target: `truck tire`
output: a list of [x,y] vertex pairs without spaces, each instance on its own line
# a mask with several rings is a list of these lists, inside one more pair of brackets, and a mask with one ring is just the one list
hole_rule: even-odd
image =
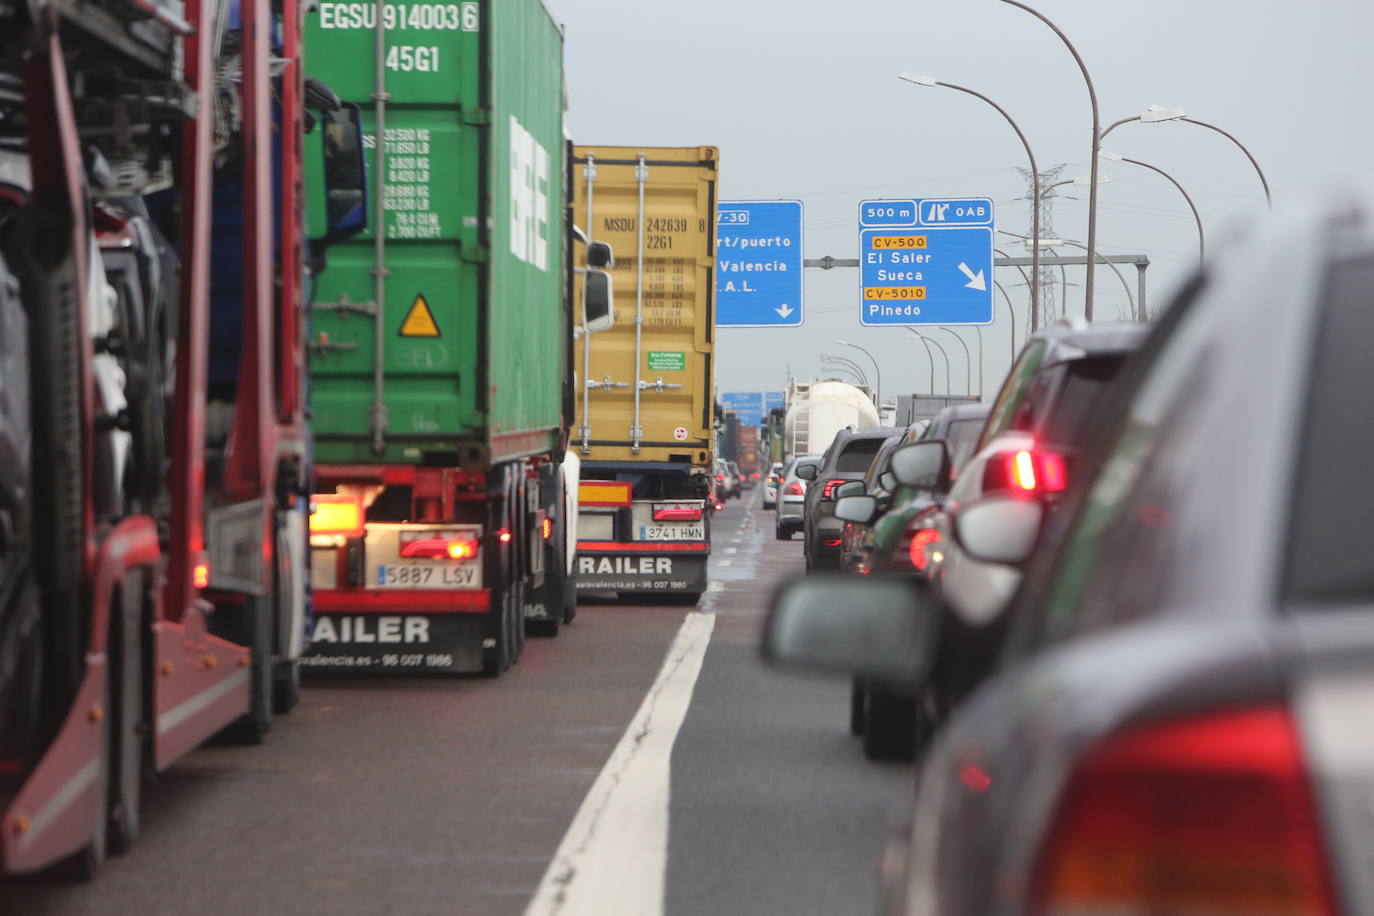
[[141,788],[145,762],[146,704],[144,693],[146,681],[144,642],[145,579],[141,571],[134,571],[124,577],[118,596],[111,608],[110,649],[106,656],[110,659],[112,691],[109,700],[111,727],[110,798],[107,841],[109,850],[116,854],[126,853],[134,844],[140,831]]
[[865,756],[872,760],[891,761],[906,761],[914,759],[916,730],[916,702],[914,698],[898,696],[879,681],[866,684],[862,741]]
[[18,264],[22,294],[29,321],[30,385],[33,454],[44,456],[33,465],[32,534],[34,555],[45,559],[34,567],[45,611],[44,666],[49,712],[56,715],[70,706],[83,673],[86,623],[81,617],[81,590],[84,552],[84,461],[80,377],[72,368],[80,362],[80,315],[86,291],[76,287],[75,254],[71,249],[69,215],[55,202],[47,204],[34,203],[24,210],[14,231],[24,246]]
[[[286,533],[288,529],[287,523],[281,519],[287,513],[277,512],[275,524],[277,529],[275,537],[273,573],[273,600],[276,615],[287,615],[289,625],[294,614],[295,589],[303,587],[304,569],[294,569],[294,565],[304,561],[304,556],[297,558],[293,553]],[[291,646],[291,634],[283,634],[280,627],[273,627],[273,633],[278,636],[281,643],[272,667],[271,707],[274,714],[288,714],[299,702],[301,677],[299,660],[289,657]]]
[[251,653],[250,672],[251,697],[249,711],[222,731],[222,736],[231,742],[252,745],[262,744],[271,727],[272,717],[272,692],[273,684],[271,600],[265,596],[246,595],[243,602],[240,615],[230,634],[223,634],[229,640],[248,647]]
[[577,616],[577,597],[576,580],[574,575],[567,575],[564,580],[562,601],[563,609],[563,624],[571,624]]
[[866,686],[865,681],[861,678],[856,677],[851,680],[851,689],[849,723],[850,735],[861,736],[864,731],[864,713]]
[[507,588],[500,593],[500,608],[497,619],[493,628],[495,645],[484,649],[482,675],[489,678],[497,678],[509,668],[513,662],[513,648],[514,588]]
[[274,668],[272,690],[272,712],[279,715],[291,712],[299,702],[301,687],[301,672],[299,660],[282,660],[275,663]]

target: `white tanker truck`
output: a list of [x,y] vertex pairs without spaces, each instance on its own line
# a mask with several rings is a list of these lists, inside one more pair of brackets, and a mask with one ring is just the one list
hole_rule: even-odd
[[806,454],[818,454],[824,452],[839,431],[851,425],[859,429],[880,426],[878,412],[869,389],[836,380],[801,382],[793,379],[788,382],[785,401],[783,461]]

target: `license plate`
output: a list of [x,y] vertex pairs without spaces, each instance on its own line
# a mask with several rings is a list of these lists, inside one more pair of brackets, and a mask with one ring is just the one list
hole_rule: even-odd
[[456,566],[419,564],[388,564],[376,566],[375,586],[385,588],[461,588],[476,586],[477,569],[475,565]]
[[652,526],[641,526],[639,540],[661,540],[665,541],[682,540],[705,540],[705,525],[688,526],[670,525],[654,525]]

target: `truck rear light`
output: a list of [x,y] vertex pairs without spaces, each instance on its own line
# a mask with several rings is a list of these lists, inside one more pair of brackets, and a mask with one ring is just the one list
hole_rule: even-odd
[[1146,726],[1109,739],[1079,762],[1063,794],[1049,837],[1036,862],[1031,912],[1039,914],[1134,912],[1208,913],[1218,916],[1336,914],[1336,906],[1311,786],[1307,780],[1295,727],[1286,708],[1276,705],[1236,709],[1186,720]]
[[512,539],[512,532],[507,528],[501,528],[498,534],[498,538],[501,543],[509,543]]
[[797,481],[793,481],[785,487],[783,491],[785,495],[795,495],[800,496],[804,495],[804,490],[801,484]]
[[331,495],[311,496],[312,508],[309,525],[311,535],[341,535],[347,537],[355,537],[362,536],[364,532],[364,516],[362,507],[355,499]]
[[653,508],[652,517],[654,521],[700,521],[703,515],[703,509],[699,507],[673,507]]
[[205,589],[209,587],[210,583],[210,567],[208,562],[201,561],[195,564],[192,573],[192,583],[194,588],[199,589]]
[[848,481],[841,479],[833,479],[825,482],[822,494],[822,499],[833,499],[833,491]]
[[545,518],[542,523],[541,527],[542,539],[547,541],[551,538],[552,532],[552,520],[549,518]]
[[407,541],[401,544],[400,553],[401,558],[420,559],[473,559],[478,555],[479,545],[475,539],[465,537],[459,538],[428,536]]
[[838,547],[842,545],[843,541],[839,538],[832,538],[828,539],[824,539],[824,546],[829,547]]

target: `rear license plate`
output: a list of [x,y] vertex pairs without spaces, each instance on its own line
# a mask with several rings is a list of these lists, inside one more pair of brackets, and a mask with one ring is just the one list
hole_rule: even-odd
[[375,586],[385,588],[453,588],[476,587],[477,567],[473,565],[458,566],[417,564],[389,564],[376,566]]
[[651,526],[641,526],[639,540],[660,540],[664,541],[687,540],[705,540],[705,525],[653,525]]

